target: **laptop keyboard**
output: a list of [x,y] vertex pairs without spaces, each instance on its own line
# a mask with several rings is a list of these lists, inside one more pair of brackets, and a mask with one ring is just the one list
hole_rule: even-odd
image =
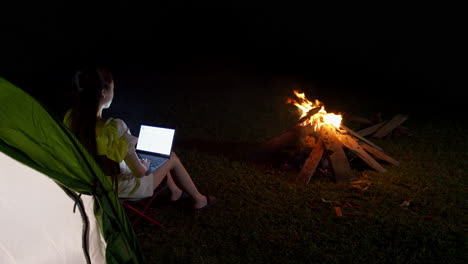
[[140,153],[139,155],[140,159],[147,159],[151,162],[150,167],[150,168],[154,169],[160,167],[164,162],[168,160],[168,158],[162,157],[156,157],[151,155],[143,154]]

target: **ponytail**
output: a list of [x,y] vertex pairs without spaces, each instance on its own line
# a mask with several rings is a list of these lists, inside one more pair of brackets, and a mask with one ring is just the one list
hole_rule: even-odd
[[71,122],[70,127],[72,131],[78,138],[92,156],[97,157],[96,136],[96,130],[97,114],[102,91],[103,90],[108,90],[113,80],[109,70],[98,68],[94,69],[86,69],[76,72],[73,79],[73,85],[75,88],[75,100],[71,110],[70,117]]

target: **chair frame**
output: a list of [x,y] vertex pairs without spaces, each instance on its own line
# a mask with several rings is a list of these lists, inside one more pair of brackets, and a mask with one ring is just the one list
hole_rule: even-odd
[[[167,188],[167,184],[161,184],[154,192],[152,196],[147,198],[144,198],[140,200],[128,199],[123,198],[119,198],[122,205],[137,214],[138,216],[134,218],[131,224],[133,228],[138,222],[139,222],[141,218],[145,218],[147,220],[160,227],[164,227],[163,226],[159,220],[153,215],[148,215],[147,211],[155,198],[160,193]],[[132,206],[131,203],[142,204],[144,208],[139,210],[136,206]]]
[[[141,218],[144,218],[158,226],[162,228],[162,225],[157,219],[154,215],[149,215],[147,212],[151,204],[158,194],[167,188],[167,184],[164,180],[154,191],[152,196],[150,197],[139,199],[123,198],[119,197],[120,203],[125,207],[137,214],[138,216],[132,221],[131,226],[134,227],[138,223]],[[96,158],[101,167],[106,175],[111,175],[111,179],[113,187],[116,194],[120,193],[119,192],[118,187],[118,175],[120,171],[119,163],[118,163],[107,158],[106,156],[98,155]],[[143,209],[139,210],[135,204],[143,204]]]

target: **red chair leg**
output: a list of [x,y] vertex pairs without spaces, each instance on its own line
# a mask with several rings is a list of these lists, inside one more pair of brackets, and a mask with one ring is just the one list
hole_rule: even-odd
[[129,205],[125,203],[123,203],[124,206],[131,210],[139,215],[139,217],[133,221],[132,226],[132,227],[138,222],[141,217],[143,217],[153,223],[157,225],[158,226],[162,227],[162,224],[154,219],[148,216],[140,211]]
[[134,219],[132,223],[132,227],[136,225],[136,224],[142,217],[157,225],[158,226],[162,227],[162,224],[158,221],[157,221],[155,216],[151,217],[146,214],[145,213],[156,197],[160,192],[167,188],[167,185],[163,185],[157,190],[156,190],[150,200],[141,200],[137,202],[142,203],[144,204],[144,208],[143,210],[139,210],[134,207],[133,207],[124,201],[122,203],[123,205],[134,212],[138,214],[138,216]]

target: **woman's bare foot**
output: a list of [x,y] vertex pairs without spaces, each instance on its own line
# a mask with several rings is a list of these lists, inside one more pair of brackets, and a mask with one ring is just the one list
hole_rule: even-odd
[[200,195],[194,198],[195,202],[193,206],[194,209],[198,209],[203,207],[207,205],[208,201],[207,202],[207,197],[205,195],[201,195],[200,193]]
[[206,195],[199,195],[195,200],[195,202],[192,209],[199,210],[210,207],[216,203],[216,198],[212,196]]

